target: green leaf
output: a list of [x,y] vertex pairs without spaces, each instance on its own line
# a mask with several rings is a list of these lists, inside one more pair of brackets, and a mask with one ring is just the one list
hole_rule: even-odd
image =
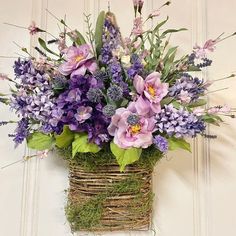
[[187,106],[191,108],[202,106],[207,104],[207,101],[204,99],[200,99],[196,102],[192,103]]
[[167,104],[170,104],[173,100],[173,98],[169,97],[167,97],[161,100],[161,106],[163,106]]
[[56,145],[60,148],[65,148],[69,146],[70,146],[74,139],[74,133],[70,130],[68,126],[65,125],[63,128],[63,132],[59,135],[55,135],[56,143]]
[[127,164],[128,165],[134,163],[135,161],[139,160],[140,156],[141,156],[142,150],[141,148],[135,148],[123,149],[119,147],[113,142],[110,143],[110,148],[113,154],[116,158],[118,163],[120,166],[120,171],[124,171]]
[[172,56],[174,54],[175,55],[177,51],[177,48],[179,47],[172,47],[174,48],[170,48],[166,54],[163,60],[165,63],[167,61],[171,54]]
[[77,36],[75,40],[70,33],[67,33],[67,34],[71,39],[73,41],[79,46],[87,43],[86,42],[86,41],[82,34],[77,30],[75,30],[75,32],[77,35]]
[[180,32],[181,31],[185,31],[188,29],[184,28],[179,28],[181,29],[169,29],[163,32],[161,36],[161,37],[165,37],[167,35],[165,34]]
[[88,135],[84,133],[78,133],[80,134],[75,134],[75,138],[73,142],[72,143],[72,157],[76,157],[74,156],[79,152],[83,153],[87,153],[90,152],[95,153],[99,152],[101,148],[97,145],[93,143],[89,143],[88,140]]
[[27,146],[32,149],[41,150],[43,150],[50,149],[52,145],[54,140],[53,137],[47,135],[39,132],[34,132],[34,133],[30,135],[27,139]]
[[201,71],[201,69],[196,66],[192,66],[194,65],[188,67],[188,72],[194,71],[192,72],[197,71]]
[[102,45],[102,39],[103,27],[105,19],[105,11],[101,11],[97,19],[95,33],[95,41],[97,56],[99,56],[101,51]]
[[202,115],[202,120],[203,118],[204,122],[212,124],[217,126],[221,126],[220,125],[219,123],[224,121],[219,117],[219,116],[211,114],[207,114],[203,116]]
[[38,41],[41,47],[46,51],[54,55],[59,57],[60,56],[48,48],[46,43],[42,38],[38,38]]
[[169,148],[169,150],[174,150],[180,148],[188,151],[191,152],[191,147],[189,143],[182,138],[178,139],[174,137],[170,137],[172,138],[168,138]]
[[177,102],[178,101],[173,101],[172,104],[174,108],[178,109],[182,106],[181,103]]
[[154,29],[153,32],[155,33],[157,31],[168,21],[169,17],[167,15],[167,19],[163,21],[158,24],[157,25]]

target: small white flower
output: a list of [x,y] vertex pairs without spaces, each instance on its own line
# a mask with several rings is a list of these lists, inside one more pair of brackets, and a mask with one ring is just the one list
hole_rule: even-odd
[[130,62],[130,58],[131,60],[130,55],[125,55],[121,57],[121,61],[122,63],[125,67],[129,67],[131,65]]

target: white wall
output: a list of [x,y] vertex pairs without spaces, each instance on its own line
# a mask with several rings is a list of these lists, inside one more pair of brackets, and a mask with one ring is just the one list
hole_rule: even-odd
[[[228,124],[219,129],[214,127],[209,130],[218,135],[219,139],[208,142],[200,139],[194,141],[192,155],[181,151],[171,153],[157,165],[154,175],[154,190],[156,194],[154,205],[153,227],[159,236],[236,236],[236,208],[234,201],[236,194],[236,164],[235,153],[236,124],[235,120],[226,119]],[[66,196],[64,192],[68,185],[66,164],[56,156],[52,156],[43,160],[36,159],[23,164],[17,164],[0,171],[0,235],[9,236],[67,236],[71,235],[70,230],[64,215],[64,207]],[[173,0],[171,6],[162,10],[161,19],[165,18],[167,14],[171,17],[168,26],[173,27],[187,27],[189,31],[173,35],[172,40],[173,45],[181,44],[180,53],[189,53],[195,41],[201,43],[207,38],[215,38],[222,32],[232,32],[236,30],[235,23],[235,14],[236,4],[235,0],[216,1],[210,0]],[[10,0],[6,1],[0,0],[0,22],[9,22],[24,26],[28,26],[32,18],[55,35],[57,33],[56,20],[46,14],[45,7],[59,17],[63,17],[66,12],[68,24],[73,28],[75,27],[84,32],[85,26],[82,17],[83,12],[90,13],[96,17],[100,9],[107,9],[107,0],[71,0],[66,2],[62,0],[24,0],[18,1]],[[208,79],[220,78],[236,70],[235,61],[236,43],[231,39],[216,46],[217,50],[214,56],[214,64],[207,75]],[[30,39],[26,31],[1,25],[0,30],[0,55],[17,56],[13,53],[19,50],[10,42],[17,41],[20,45],[29,47],[35,43],[34,39]],[[132,0],[111,0],[111,10],[116,13],[122,33],[127,35],[132,27]],[[25,151],[23,146],[15,151],[13,145],[7,137],[13,127],[1,127],[2,139],[0,143],[1,150],[0,167],[20,159]],[[209,101],[213,104],[226,102],[236,108],[235,79],[216,84],[213,89],[230,86],[230,90],[209,95]],[[0,59],[0,71],[11,74],[12,59]],[[144,12],[148,14],[151,9],[155,9],[166,1],[146,0]],[[133,235],[152,236],[153,232],[134,232],[130,233],[105,234],[118,236]],[[10,114],[7,108],[1,107],[0,120],[6,120]],[[2,91],[7,91],[8,87],[5,82],[1,82],[0,87]],[[83,232],[76,235],[88,235]]]

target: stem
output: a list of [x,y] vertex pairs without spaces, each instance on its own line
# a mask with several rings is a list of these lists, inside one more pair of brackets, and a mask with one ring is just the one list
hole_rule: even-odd
[[51,12],[47,9],[45,9],[49,14],[63,25],[68,28],[68,29],[72,31],[72,30],[69,26],[65,24],[65,22],[61,20]]
[[11,23],[5,23],[7,22],[3,23],[4,24],[10,26],[17,27],[18,28],[27,29],[28,31],[28,28],[26,27],[16,25]]
[[93,42],[94,40],[94,35],[91,27],[92,25],[90,22],[90,16],[92,15],[88,15],[84,14],[85,18],[85,24],[86,22],[88,29],[88,33],[87,31],[89,41],[91,45],[92,49],[93,52],[95,57],[97,57]]
[[212,91],[209,92],[204,95],[206,95],[211,93],[215,93],[216,92],[226,90],[230,88],[228,87],[225,88]]

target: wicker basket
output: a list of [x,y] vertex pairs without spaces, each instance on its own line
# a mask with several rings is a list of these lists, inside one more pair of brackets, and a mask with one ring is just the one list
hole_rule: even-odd
[[143,168],[134,165],[127,168],[125,172],[120,172],[119,167],[116,163],[111,163],[99,167],[94,171],[89,171],[77,163],[70,162],[69,183],[70,185],[68,195],[67,217],[71,225],[72,231],[90,231],[94,232],[99,231],[116,231],[139,230],[149,230],[151,218],[152,200],[153,197],[151,184],[152,178],[152,170]]

